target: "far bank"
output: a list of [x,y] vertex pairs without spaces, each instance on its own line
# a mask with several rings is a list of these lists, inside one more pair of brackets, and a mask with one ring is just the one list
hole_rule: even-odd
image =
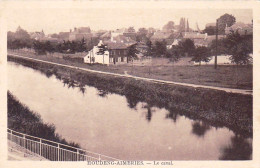
[[8,60],[39,70],[48,76],[55,75],[58,79],[62,80],[66,83],[72,84],[76,82],[83,86],[85,85],[94,86],[110,93],[115,93],[125,95],[134,107],[135,102],[142,101],[148,102],[151,105],[158,107],[164,107],[173,113],[177,111],[180,115],[184,115],[193,119],[200,119],[206,122],[209,122],[218,127],[226,126],[230,129],[243,135],[250,136],[252,135],[252,96],[228,93],[221,91],[213,91],[215,90],[197,88],[197,89],[181,86],[171,86],[158,84],[119,77],[115,77],[76,70],[58,66],[26,60],[19,58],[8,57]]

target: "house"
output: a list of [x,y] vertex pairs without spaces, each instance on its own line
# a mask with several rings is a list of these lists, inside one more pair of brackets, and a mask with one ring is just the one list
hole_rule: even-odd
[[[196,32],[184,32],[183,35],[183,39],[189,39],[193,40],[195,46],[203,46],[208,47],[211,42],[216,39],[216,36],[214,35],[208,36],[207,33],[203,34]],[[225,35],[218,35],[219,40],[220,39],[225,38]]]
[[247,24],[240,22],[238,22],[232,25],[233,26],[227,27],[225,29],[225,34],[230,34],[232,32],[237,32],[241,35],[252,35],[253,33],[253,24]]
[[102,64],[109,65],[109,51],[105,51],[105,53],[104,54],[100,54],[98,53],[99,51],[99,46],[103,45],[103,43],[101,40],[96,47],[95,45],[92,50],[90,50],[84,58],[84,63],[95,64],[93,63],[98,63]]
[[44,31],[43,30],[40,32],[34,32],[30,33],[30,38],[36,40],[40,40],[45,37],[46,37]]
[[152,35],[150,39],[153,44],[155,44],[156,41],[161,42],[165,40],[174,40],[174,34],[172,33],[167,33],[161,31],[155,32],[153,36]]
[[109,31],[105,32],[102,36],[101,34],[100,38],[103,42],[104,41],[109,41],[111,38],[111,31]]
[[69,41],[69,38],[70,32],[60,32],[58,36],[59,36],[59,39],[67,41],[68,39]]
[[107,46],[109,53],[109,63],[117,64],[118,63],[128,63],[129,59],[128,57],[128,53],[130,45],[127,45],[122,42],[115,42],[110,41],[105,43]]
[[74,28],[74,31],[69,34],[69,40],[72,41],[78,41],[83,39],[87,40],[92,38],[92,34],[90,28],[88,27],[81,27],[79,28]]

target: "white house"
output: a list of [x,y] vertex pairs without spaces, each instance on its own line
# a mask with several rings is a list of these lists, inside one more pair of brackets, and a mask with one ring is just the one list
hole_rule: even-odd
[[86,56],[84,58],[84,63],[87,63],[92,64],[97,63],[109,65],[109,51],[105,51],[105,53],[101,55],[102,54],[98,54],[99,50],[99,46],[103,45],[103,41],[102,43],[101,39],[97,46],[94,46],[92,50],[90,50]]

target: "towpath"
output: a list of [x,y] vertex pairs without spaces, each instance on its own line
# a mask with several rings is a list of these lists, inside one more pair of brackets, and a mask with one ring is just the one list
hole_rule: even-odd
[[234,93],[248,95],[253,95],[253,91],[251,90],[240,89],[228,88],[212,86],[202,85],[188,83],[176,82],[163,80],[155,79],[148,78],[135,76],[127,74],[128,73],[122,74],[114,73],[88,69],[86,68],[82,68],[74,66],[47,61],[42,60],[28,57],[22,56],[15,54],[8,54],[8,55],[21,58],[35,61],[40,62],[56,65],[73,69],[79,69],[84,71],[96,73],[109,75],[123,77],[128,78],[132,78],[138,80],[142,80],[151,82],[156,83],[172,85],[177,85],[190,87],[197,88],[201,88],[217,90],[223,91],[231,93]]

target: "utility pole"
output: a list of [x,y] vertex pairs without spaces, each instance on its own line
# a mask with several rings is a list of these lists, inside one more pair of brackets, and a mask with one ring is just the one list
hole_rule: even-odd
[[217,62],[218,48],[218,18],[216,21],[216,47],[215,60],[215,64],[214,68],[217,69]]

